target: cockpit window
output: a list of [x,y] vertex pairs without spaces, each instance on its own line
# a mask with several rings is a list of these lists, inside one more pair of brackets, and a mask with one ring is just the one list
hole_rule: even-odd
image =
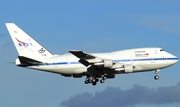
[[160,51],[164,51],[164,49],[160,49]]

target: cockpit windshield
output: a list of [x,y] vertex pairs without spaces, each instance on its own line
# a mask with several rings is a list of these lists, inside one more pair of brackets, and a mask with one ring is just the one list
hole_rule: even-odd
[[160,51],[166,51],[164,49],[160,49]]

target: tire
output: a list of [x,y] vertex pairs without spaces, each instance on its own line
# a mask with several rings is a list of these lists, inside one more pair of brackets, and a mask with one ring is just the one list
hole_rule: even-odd
[[157,75],[153,77],[155,78],[153,79],[158,80],[159,78],[159,76]]
[[96,82],[92,82],[92,84],[94,87],[97,83]]
[[100,80],[100,83],[104,83],[105,82],[102,78],[102,80]]
[[89,83],[88,80],[85,80],[85,84],[88,84]]

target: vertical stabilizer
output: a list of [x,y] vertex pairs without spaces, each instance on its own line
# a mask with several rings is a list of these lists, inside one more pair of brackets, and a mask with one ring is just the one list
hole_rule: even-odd
[[17,50],[19,54],[19,56],[23,56],[31,58],[39,58],[37,59],[51,57],[54,56],[46,49],[37,42],[22,30],[17,26],[13,23],[7,23],[5,24],[9,32],[12,39]]

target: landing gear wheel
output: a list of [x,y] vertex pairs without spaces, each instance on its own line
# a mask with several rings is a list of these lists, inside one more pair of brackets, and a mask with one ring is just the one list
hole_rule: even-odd
[[83,82],[86,84],[88,84],[89,83],[87,79],[86,81]]
[[88,84],[90,82],[87,80],[85,80],[85,84]]
[[92,79],[92,83],[96,82],[96,79]]
[[107,78],[105,76],[101,78],[104,80]]
[[92,84],[94,87],[97,83],[96,82],[92,82]]
[[153,79],[158,80],[159,78],[159,76],[157,75],[153,77],[155,78]]
[[100,80],[96,78],[96,82],[98,82]]
[[102,79],[101,78],[100,83],[104,83],[106,81]]

